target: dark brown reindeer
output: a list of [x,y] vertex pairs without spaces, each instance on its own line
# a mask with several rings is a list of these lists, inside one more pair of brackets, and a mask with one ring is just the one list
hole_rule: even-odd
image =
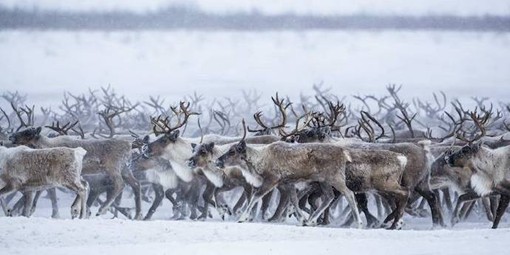
[[97,215],[105,214],[117,196],[121,193],[124,186],[124,181],[128,183],[133,189],[135,195],[136,213],[135,219],[141,219],[141,207],[140,186],[137,180],[133,177],[132,173],[127,167],[131,153],[131,145],[129,142],[113,139],[84,139],[86,140],[77,139],[67,136],[61,136],[53,138],[49,138],[40,134],[42,129],[38,128],[29,128],[12,134],[9,138],[14,144],[25,145],[37,148],[66,147],[74,148],[81,147],[87,151],[83,164],[83,168],[82,175],[107,174],[113,182],[113,191],[107,194],[107,200],[100,208]]

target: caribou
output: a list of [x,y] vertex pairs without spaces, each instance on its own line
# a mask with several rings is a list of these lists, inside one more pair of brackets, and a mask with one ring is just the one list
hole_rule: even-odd
[[88,183],[81,176],[84,155],[87,153],[82,147],[70,148],[59,147],[43,149],[34,149],[24,146],[20,146],[13,148],[7,148],[0,145],[0,178],[5,184],[0,190],[0,196],[13,191],[23,191],[25,198],[25,206],[23,211],[23,215],[28,217],[31,213],[32,207],[33,191],[44,189],[57,186],[65,187],[75,192],[77,196],[71,208],[71,216],[76,217],[85,218]]

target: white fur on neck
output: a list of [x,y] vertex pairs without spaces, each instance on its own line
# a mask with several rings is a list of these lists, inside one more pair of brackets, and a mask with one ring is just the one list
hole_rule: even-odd
[[221,188],[224,184],[222,176],[207,169],[202,169],[202,171],[208,180],[215,185],[215,187]]
[[259,187],[261,186],[263,182],[263,178],[261,176],[243,168],[240,168],[243,176],[246,180],[248,183],[254,187]]
[[145,171],[145,175],[148,181],[152,183],[156,183],[162,185],[165,190],[168,189],[172,189],[177,187],[179,182],[178,178],[176,174],[173,170],[169,169],[161,170],[163,169],[150,169]]
[[471,186],[473,189],[478,195],[483,196],[490,194],[492,191],[492,181],[483,176],[479,174],[475,174],[471,176]]
[[172,169],[174,170],[176,174],[182,181],[186,182],[190,182],[193,178],[193,170],[186,166],[181,164],[180,162],[176,162],[171,160]]

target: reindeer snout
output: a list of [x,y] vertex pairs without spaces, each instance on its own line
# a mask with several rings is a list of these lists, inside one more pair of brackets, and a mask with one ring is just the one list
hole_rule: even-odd
[[193,168],[197,167],[196,166],[196,161],[192,158],[191,158],[187,160],[187,163],[188,167]]
[[219,168],[224,168],[224,161],[222,159],[218,159],[215,161],[215,165]]

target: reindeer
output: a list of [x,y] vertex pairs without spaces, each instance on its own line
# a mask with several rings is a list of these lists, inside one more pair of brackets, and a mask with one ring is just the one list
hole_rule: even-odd
[[459,202],[463,202],[478,198],[482,196],[493,194],[497,194],[501,195],[499,205],[497,209],[492,228],[497,228],[501,218],[509,203],[510,199],[510,146],[501,147],[496,149],[491,149],[479,143],[474,144],[469,144],[463,147],[459,150],[445,158],[449,165],[453,167],[461,167],[469,170],[472,174],[470,177],[470,185],[473,191],[463,195],[459,198]]
[[0,191],[0,196],[10,192],[19,190],[23,192],[25,197],[25,204],[23,215],[28,217],[31,211],[33,192],[31,191],[45,189],[48,187],[63,186],[76,192],[77,196],[71,208],[71,214],[73,218],[78,216],[84,219],[86,210],[86,201],[88,185],[81,177],[83,158],[87,152],[82,147],[72,148],[59,147],[43,149],[34,149],[24,146],[20,146],[13,148],[7,148],[0,145],[0,178],[5,184]]
[[[135,218],[140,220],[141,216],[141,205],[140,186],[137,180],[133,177],[132,173],[127,167],[131,152],[131,143],[114,139],[91,139],[81,140],[66,136],[61,136],[53,138],[49,138],[40,134],[42,129],[38,128],[29,128],[12,134],[9,138],[14,144],[23,145],[27,145],[36,148],[69,147],[72,148],[80,147],[84,148],[87,152],[85,156],[82,174],[87,175],[94,175],[104,173],[110,178],[113,183],[113,191],[107,194],[107,199],[98,211],[97,215],[105,214],[117,196],[122,192],[125,180],[133,189],[135,196],[136,213]],[[89,199],[89,207],[91,202]]]
[[[253,206],[265,195],[280,183],[289,183],[301,181],[320,181],[327,197],[318,210],[302,223],[306,225],[316,225],[316,220],[327,206],[333,201],[332,186],[345,195],[361,229],[362,223],[354,197],[354,193],[346,187],[345,170],[347,162],[352,162],[349,152],[342,147],[324,144],[290,144],[283,142],[278,142],[258,147],[246,145],[246,141],[242,140],[231,147],[228,151],[216,160],[216,166],[222,168],[230,166],[241,167],[243,175],[253,186],[258,188],[250,200],[247,207],[239,220],[241,222],[246,221]],[[297,203],[297,194],[293,193],[292,199],[294,206],[300,215]],[[299,219],[303,220],[305,216],[301,215]]]

